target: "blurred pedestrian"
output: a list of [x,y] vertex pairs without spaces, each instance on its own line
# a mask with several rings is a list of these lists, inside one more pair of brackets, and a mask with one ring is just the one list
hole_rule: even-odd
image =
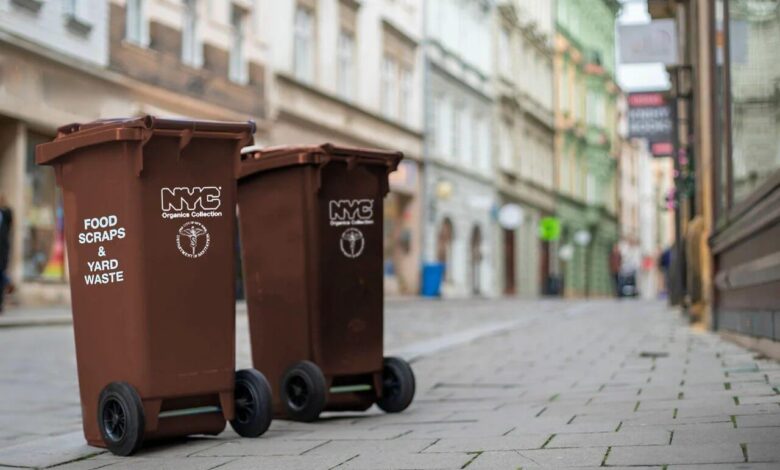
[[670,286],[671,285],[670,280],[671,254],[671,249],[669,248],[664,249],[659,257],[658,264],[662,273],[663,279],[663,290],[664,295],[668,295]]
[[619,246],[618,244],[614,244],[612,249],[609,260],[609,265],[611,277],[612,278],[615,296],[619,298],[621,296],[620,289],[620,276],[622,265],[622,257]]
[[11,232],[13,217],[11,208],[8,206],[4,195],[0,193],[0,313],[3,312],[4,299],[7,288],[12,289],[12,285],[6,273],[10,258],[11,236]]

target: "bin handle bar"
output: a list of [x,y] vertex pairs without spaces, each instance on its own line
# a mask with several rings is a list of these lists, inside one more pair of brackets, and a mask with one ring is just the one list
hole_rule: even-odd
[[[317,165],[316,174],[316,192],[319,192],[322,186],[322,169],[327,165],[333,160],[329,155],[325,154],[320,154],[319,156],[320,160]],[[300,158],[305,158],[305,154],[301,154]]]
[[135,153],[134,157],[135,161],[135,171],[136,177],[140,177],[143,170],[144,164],[143,148],[146,144],[151,138],[154,132],[147,131],[140,145],[135,149]]
[[40,146],[36,148],[36,163],[40,165],[50,163],[54,160],[77,149],[117,141],[140,141],[144,144],[151,136],[152,130],[137,128],[112,128],[81,136],[75,136],[71,138],[65,138]]

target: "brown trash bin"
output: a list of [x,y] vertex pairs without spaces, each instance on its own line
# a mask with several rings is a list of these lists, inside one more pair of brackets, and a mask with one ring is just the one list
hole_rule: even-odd
[[83,425],[87,442],[124,456],[135,452],[144,440],[201,433],[220,434],[228,419],[240,435],[257,437],[267,429],[271,418],[270,389],[264,377],[253,369],[235,372],[235,180],[241,147],[252,141],[253,122],[242,123],[171,120],[149,117],[109,120],[61,127],[55,141],[37,146],[36,163],[53,166],[62,193]]
[[388,174],[395,170],[402,157],[402,153],[325,145],[318,146],[278,147],[257,151],[250,149],[242,155],[238,191],[242,262],[249,317],[253,364],[267,375],[274,391],[274,414],[302,421],[315,420],[323,410],[365,410],[375,403],[388,412],[402,411],[411,403],[414,393],[414,376],[408,364],[399,358],[383,358],[383,199],[388,191]]

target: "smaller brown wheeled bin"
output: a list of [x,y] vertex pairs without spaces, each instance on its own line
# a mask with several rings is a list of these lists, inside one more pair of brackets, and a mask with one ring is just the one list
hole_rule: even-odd
[[383,199],[388,191],[388,174],[395,170],[402,157],[402,153],[325,145],[319,146],[279,147],[262,150],[247,149],[243,152],[238,185],[239,217],[245,289],[248,307],[253,365],[267,374],[275,394],[274,414],[302,421],[315,420],[323,410],[365,410],[375,403],[386,412],[399,412],[408,407],[414,396],[415,382],[411,367],[402,359],[383,356]]
[[89,444],[107,448],[117,455],[129,455],[138,449],[144,440],[193,434],[217,434],[223,430],[227,419],[240,435],[254,437],[266,432],[272,416],[270,388],[264,376],[252,368],[235,372],[235,286],[234,274],[236,177],[241,148],[252,140],[253,122],[238,123],[170,120],[150,117],[110,120],[62,127],[54,141],[36,147],[36,163],[53,166],[64,204],[64,230],[69,268],[75,340],[84,432]]

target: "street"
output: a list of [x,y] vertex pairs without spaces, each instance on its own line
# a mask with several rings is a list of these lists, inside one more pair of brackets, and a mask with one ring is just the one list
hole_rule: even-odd
[[[274,469],[384,468],[403,469],[620,467],[643,468],[736,468],[767,469],[780,467],[780,364],[763,359],[711,333],[692,330],[680,316],[660,302],[626,301],[469,300],[457,301],[400,300],[387,302],[385,351],[411,359],[418,381],[414,404],[404,413],[389,416],[374,408],[365,413],[326,413],[321,421],[307,424],[276,420],[264,437],[241,440],[229,427],[218,437],[196,437],[146,446],[135,457],[121,458],[85,445],[81,431],[72,329],[63,325],[0,329],[0,467],[50,467],[85,470],[101,468]],[[239,308],[237,354],[239,368],[250,365],[245,313]]]

